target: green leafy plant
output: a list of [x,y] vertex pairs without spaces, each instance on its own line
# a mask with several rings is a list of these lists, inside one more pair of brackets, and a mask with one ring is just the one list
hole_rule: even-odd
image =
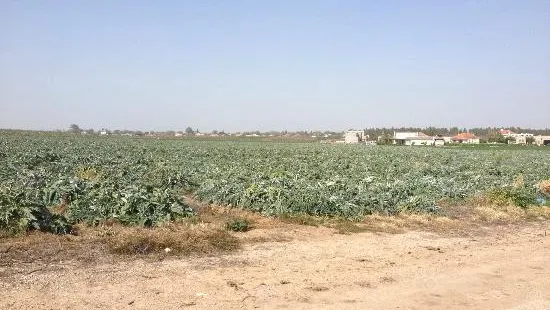
[[509,186],[505,186],[500,188],[494,189],[489,192],[489,196],[492,201],[499,205],[512,204],[524,208],[528,207],[530,205],[535,205],[537,202],[537,198],[536,191],[532,188],[524,186],[518,187]]
[[[69,231],[68,226],[82,222],[93,225],[112,219],[125,225],[154,226],[194,215],[194,211],[181,201],[182,193],[189,193],[202,202],[233,206],[271,216],[289,216],[338,217],[354,220],[373,213],[391,215],[402,213],[439,213],[438,202],[445,199],[459,200],[488,192],[495,200],[524,207],[533,203],[533,199],[548,199],[546,187],[535,187],[550,178],[549,148],[493,149],[457,148],[417,148],[382,146],[372,147],[329,145],[306,143],[278,143],[182,140],[162,140],[141,138],[113,137],[106,139],[92,135],[42,134],[18,132],[0,135],[0,230],[14,232],[39,229],[61,233]],[[523,176],[521,186],[510,186],[519,175]],[[52,212],[57,206],[63,206],[65,212]]]
[[248,231],[252,228],[252,224],[248,219],[239,217],[237,218],[233,218],[226,222],[226,229],[231,231],[240,232],[244,232]]

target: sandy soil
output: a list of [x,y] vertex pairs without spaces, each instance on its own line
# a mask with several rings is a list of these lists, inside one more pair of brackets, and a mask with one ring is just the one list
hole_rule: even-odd
[[150,259],[128,259],[85,267],[73,262],[60,262],[47,268],[14,273],[0,277],[0,309],[178,309],[182,308],[209,309],[280,309],[517,309],[550,309],[550,221],[519,226],[487,228],[485,232],[458,237],[415,231],[399,234],[365,233],[341,235],[328,228],[296,226],[291,229],[271,229],[250,231],[245,238],[260,238],[267,235],[286,241],[272,242],[248,243],[243,250],[233,254],[211,257],[169,258],[155,262]]

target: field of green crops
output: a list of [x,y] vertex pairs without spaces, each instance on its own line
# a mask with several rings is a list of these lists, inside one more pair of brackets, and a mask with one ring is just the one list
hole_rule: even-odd
[[[394,214],[401,212],[437,212],[440,199],[462,199],[494,190],[507,192],[518,191],[525,204],[534,204],[544,196],[535,186],[539,181],[550,179],[550,148],[527,147],[523,149],[468,149],[350,145],[326,145],[314,143],[274,143],[259,142],[164,140],[124,137],[81,136],[57,134],[8,132],[0,134],[0,229],[14,231],[32,228],[49,230],[60,233],[67,232],[73,223],[84,222],[93,225],[112,217],[124,224],[150,226],[194,214],[192,210],[182,202],[182,196],[191,194],[201,201],[234,206],[270,215],[299,214],[338,216],[354,219],[373,213]],[[67,211],[59,215],[51,209],[64,205]]]

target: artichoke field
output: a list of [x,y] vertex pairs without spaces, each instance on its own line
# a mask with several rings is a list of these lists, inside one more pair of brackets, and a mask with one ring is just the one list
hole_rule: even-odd
[[550,179],[550,149],[527,147],[522,150],[502,149],[470,149],[349,145],[330,145],[307,143],[282,143],[222,141],[160,140],[147,138],[83,136],[37,133],[12,133],[0,134],[0,230],[15,232],[33,228],[67,234],[74,223],[83,222],[94,225],[111,218],[128,225],[152,226],[193,215],[194,211],[183,203],[182,196],[190,193],[203,202],[234,206],[268,215],[301,214],[344,217],[355,220],[371,213],[396,214],[403,212],[438,212],[438,201],[444,199],[462,199],[495,190],[521,189],[527,204],[541,195],[537,186],[542,181]]

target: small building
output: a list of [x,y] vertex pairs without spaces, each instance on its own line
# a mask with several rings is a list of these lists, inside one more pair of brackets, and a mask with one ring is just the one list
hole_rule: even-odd
[[512,131],[507,129],[500,129],[498,133],[505,137],[512,137],[517,134]]
[[446,142],[445,141],[444,137],[435,137],[434,140],[434,146],[444,146]]
[[514,144],[523,144],[523,145],[527,144],[527,138],[528,137],[519,135],[514,137]]
[[478,144],[480,143],[480,139],[473,134],[468,132],[464,132],[466,133],[461,133],[453,137],[452,141],[456,143],[473,144]]
[[546,136],[538,135],[539,136],[534,136],[534,141],[536,145],[543,146],[550,146],[550,136]]
[[421,132],[394,132],[394,135],[392,143],[395,145],[434,145],[435,143],[434,137],[429,136]]
[[[500,134],[505,137],[517,138],[518,137],[532,137],[535,135],[531,133],[516,133],[510,130],[506,129],[501,129],[500,131],[499,129],[499,134]],[[522,143],[517,143],[520,144]],[[520,141],[522,141],[521,139]]]
[[404,140],[404,144],[408,146],[428,145],[432,146],[435,145],[435,138],[430,136],[421,136],[417,137],[409,137]]
[[350,144],[354,144],[359,143],[365,141],[366,136],[364,131],[360,130],[349,130],[344,133],[344,142]]
[[394,132],[394,140],[403,140],[407,138],[414,137],[418,137],[427,136],[427,135],[421,132]]

